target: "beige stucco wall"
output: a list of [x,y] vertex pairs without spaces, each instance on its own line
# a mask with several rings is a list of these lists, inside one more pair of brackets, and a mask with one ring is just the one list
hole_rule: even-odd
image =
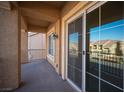
[[35,35],[29,36],[28,37],[28,58],[29,60],[38,59],[46,58],[46,34],[40,33],[36,33]]
[[27,30],[21,29],[21,63],[27,63],[28,61],[28,33],[25,31]]
[[19,60],[20,52],[19,54],[20,49],[19,44],[20,46],[19,41],[19,35],[20,37],[19,27],[18,10],[13,9],[12,11],[4,10],[5,9],[0,9],[0,91],[9,91],[9,90],[17,88],[19,85],[20,79],[20,75],[19,71],[20,67],[20,58]]
[[[61,32],[60,25],[60,20],[58,20],[48,28],[47,35],[47,59],[53,66],[58,74],[61,74],[61,62],[60,58],[61,48],[59,47],[61,47],[60,43],[61,45],[60,41],[61,37],[60,32]],[[52,33],[55,32],[58,36],[57,40],[56,38],[55,41],[55,54],[54,58],[51,58],[51,56],[49,56],[48,51],[48,45],[49,47],[48,42],[48,38],[51,33]]]
[[[55,24],[50,27],[49,28],[47,34],[47,38],[46,36],[47,40],[47,57],[48,63],[49,61],[51,65],[52,64],[55,69],[55,57],[56,56],[52,57],[48,54],[49,42],[49,35],[53,33],[54,31],[55,33]],[[55,40],[55,42],[56,42],[56,41]],[[56,51],[56,50],[55,49],[55,51]]]
[[28,49],[46,49],[46,40],[45,42],[46,39],[45,34],[39,33],[37,34],[36,32],[36,34],[29,37],[27,38],[29,38],[28,41]]

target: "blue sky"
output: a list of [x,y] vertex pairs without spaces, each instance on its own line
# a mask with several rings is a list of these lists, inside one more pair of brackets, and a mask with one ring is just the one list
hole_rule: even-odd
[[90,29],[90,33],[91,31],[90,36],[90,41],[97,41],[99,38],[99,28],[100,28],[100,40],[120,40],[124,39],[124,19],[116,21],[100,26],[102,27],[100,27],[95,27]]
[[[102,25],[100,28],[100,40],[118,40],[122,41],[124,38],[124,19],[116,21],[106,24]],[[95,41],[99,40],[99,27],[93,27],[95,28],[91,28],[90,31],[91,32],[90,35],[90,41]],[[78,33],[74,33],[70,35],[69,34],[70,43],[74,42],[78,42]]]
[[76,33],[78,32],[74,33],[70,35],[69,36],[70,43],[75,42],[79,43],[78,42],[78,33]]

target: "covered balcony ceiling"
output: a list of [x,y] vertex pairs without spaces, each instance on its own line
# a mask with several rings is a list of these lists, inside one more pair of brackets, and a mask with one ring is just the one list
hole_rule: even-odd
[[64,7],[67,2],[68,1],[29,1],[31,2],[27,1],[22,1],[18,2],[20,10],[21,10],[21,16],[24,18],[28,28],[30,29],[31,26],[34,26],[39,28],[43,28],[47,29],[49,25],[55,22],[56,22],[56,20],[60,18],[61,11],[63,7]]

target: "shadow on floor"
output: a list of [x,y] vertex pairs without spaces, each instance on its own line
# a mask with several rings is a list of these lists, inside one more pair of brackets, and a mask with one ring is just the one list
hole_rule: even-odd
[[27,64],[22,64],[21,71],[21,75],[22,83],[20,87],[21,88],[16,89],[15,92],[75,92],[75,90],[69,85],[67,81],[62,80],[62,78],[57,74],[52,66],[45,60],[36,60],[36,62],[32,62]]

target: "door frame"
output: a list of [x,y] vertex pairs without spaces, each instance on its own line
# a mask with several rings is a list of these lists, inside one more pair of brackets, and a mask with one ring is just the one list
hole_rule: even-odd
[[[73,88],[80,92],[82,91],[85,92],[86,90],[86,51],[85,53],[86,49],[86,16],[87,12],[89,12],[93,11],[93,10],[107,2],[108,1],[100,1],[102,2],[96,1],[98,2],[94,2],[89,5],[83,9],[81,10],[73,16],[67,20],[66,19],[65,26],[66,34],[65,32],[66,36],[65,45],[66,50],[65,48],[66,52],[65,50],[66,57],[65,68],[65,78]],[[83,44],[82,48],[83,46],[82,51],[82,89],[78,88],[68,77],[68,24],[72,22],[78,18],[81,17],[82,17],[82,44]]]
[[[85,77],[85,66],[84,56],[82,53],[82,85],[82,89],[78,88],[78,86],[73,83],[68,77],[68,41],[69,43],[68,38],[68,24],[72,22],[81,17],[82,17],[82,23],[84,26],[84,20],[83,22],[84,18],[84,14],[82,11],[81,13],[76,15],[68,20],[66,23],[66,56],[67,54],[66,58],[67,56],[66,61],[66,79],[73,88],[74,86],[74,90],[75,88],[76,90],[81,92],[82,91],[86,91],[84,90],[85,88],[85,78],[84,79],[83,77]],[[84,43],[83,38],[83,32],[85,31],[82,31],[82,43]],[[84,30],[83,26],[82,25],[82,30]],[[82,49],[83,51],[83,48]],[[83,63],[84,63],[84,64],[83,65]]]

